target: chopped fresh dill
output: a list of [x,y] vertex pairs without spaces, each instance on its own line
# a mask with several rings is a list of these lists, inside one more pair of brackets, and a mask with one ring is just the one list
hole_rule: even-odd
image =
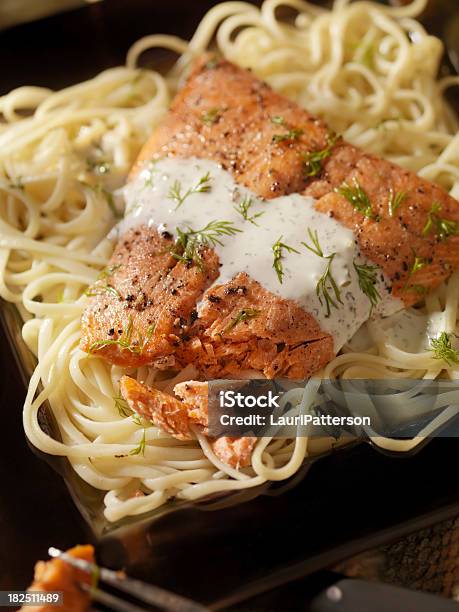
[[260,315],[261,311],[257,309],[249,308],[245,308],[238,313],[227,326],[223,331],[224,334],[230,331],[240,323],[257,317]]
[[394,217],[396,212],[406,198],[406,193],[402,192],[396,192],[392,189],[390,189],[389,196],[388,204],[389,216]]
[[[121,296],[117,289],[112,286],[107,282],[104,284],[97,284],[89,286],[84,293],[85,295],[90,297],[104,294],[105,293],[111,293],[120,300]],[[115,264],[117,265],[108,266],[101,270],[97,278],[98,281],[106,280],[117,270],[121,267],[121,264]]]
[[245,196],[237,205],[233,207],[244,219],[257,226],[258,226],[255,220],[264,214],[264,211],[259,212],[249,217],[249,211],[253,203],[253,199],[249,196]]
[[354,177],[352,186],[345,183],[340,187],[336,188],[335,191],[347,199],[357,211],[366,217],[371,219],[375,219],[370,200],[366,192],[360,185],[357,179]]
[[414,258],[414,260],[410,270],[410,275],[414,274],[418,271],[424,268],[429,263],[427,259],[422,257],[417,256],[414,250],[415,249],[412,249]]
[[101,271],[98,276],[98,280],[102,280],[107,278],[111,276],[115,271],[119,270],[122,266],[121,264],[115,264],[113,265],[107,266],[101,270]]
[[146,430],[145,427],[143,430],[143,434],[140,442],[138,446],[134,449],[130,451],[129,455],[133,456],[136,455],[140,455],[144,456],[145,454],[146,440]]
[[337,134],[330,133],[327,138],[327,145],[324,149],[316,151],[308,151],[303,154],[303,159],[305,175],[307,178],[316,176],[320,174],[322,170],[322,161],[330,156],[334,146],[338,138]]
[[87,297],[92,297],[109,293],[115,296],[116,298],[120,299],[121,297],[120,293],[112,286],[108,284],[102,285],[97,285],[97,284],[87,288],[84,293]]
[[274,134],[272,137],[272,143],[279,143],[285,141],[292,140],[296,140],[304,133],[302,129],[293,128],[284,133],[280,134]]
[[443,218],[439,216],[441,209],[441,204],[437,202],[433,202],[424,227],[422,231],[423,236],[427,237],[433,229],[440,241],[446,240],[450,236],[458,234],[458,227],[456,221]]
[[126,350],[134,354],[141,354],[148,343],[149,342],[154,331],[154,325],[150,325],[145,336],[140,332],[134,328],[132,317],[130,317],[128,325],[126,329],[122,329],[118,338],[114,339],[110,338],[105,340],[96,341],[91,344],[88,351],[91,353],[108,346],[117,346],[122,350]]
[[335,252],[325,256],[319,242],[317,230],[312,230],[308,228],[308,235],[313,245],[303,242],[302,243],[305,247],[317,256],[327,260],[326,268],[316,285],[316,294],[322,306],[325,304],[326,308],[326,318],[330,317],[332,305],[336,309],[340,308],[336,302],[343,304],[341,297],[341,292],[331,272],[331,267],[333,260],[337,253]]
[[359,264],[358,265],[354,259],[353,264],[354,268],[358,276],[358,283],[361,290],[368,298],[371,304],[370,313],[371,313],[374,307],[381,298],[381,297],[376,287],[378,266],[374,265]]
[[284,257],[284,250],[290,253],[295,253],[299,254],[299,251],[292,247],[282,242],[282,234],[277,241],[272,245],[272,250],[274,258],[272,266],[276,272],[279,281],[282,285],[284,272],[282,261]]
[[204,228],[198,230],[194,230],[188,225],[186,231],[184,231],[177,227],[176,230],[178,236],[170,252],[174,258],[187,264],[195,263],[202,271],[203,267],[203,262],[200,252],[201,246],[214,247],[218,244],[222,246],[224,244],[221,239],[222,236],[232,236],[243,231],[233,226],[233,222],[215,220],[208,223]]
[[122,418],[126,418],[132,415],[132,411],[130,409],[128,405],[128,403],[122,396],[120,392],[119,391],[118,395],[113,398],[115,403],[115,407]]
[[217,122],[221,116],[223,110],[217,107],[214,107],[205,112],[201,115],[201,121],[205,124],[210,126]]
[[444,331],[436,338],[432,338],[430,341],[430,350],[433,351],[433,357],[436,359],[443,360],[448,366],[452,366],[454,364],[459,364],[459,351],[453,348],[451,342],[451,334]]
[[169,192],[167,197],[172,200],[176,202],[176,209],[178,209],[190,195],[197,193],[201,193],[210,191],[211,187],[210,185],[211,179],[210,173],[206,173],[205,175],[201,177],[197,183],[189,188],[189,189],[182,193],[182,187],[180,181],[176,180],[170,188]]

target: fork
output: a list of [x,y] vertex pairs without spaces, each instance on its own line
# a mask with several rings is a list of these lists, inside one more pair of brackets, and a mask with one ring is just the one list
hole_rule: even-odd
[[[113,612],[144,612],[148,610],[156,609],[174,612],[209,612],[208,608],[198,603],[166,590],[146,583],[142,581],[124,576],[120,573],[99,566],[85,560],[73,557],[61,550],[51,546],[47,552],[51,557],[60,559],[76,568],[85,572],[94,577],[94,586],[82,584],[82,588],[88,592],[93,600],[106,606]],[[101,588],[101,583],[108,585],[122,593],[114,594]],[[124,593],[138,601],[139,605],[131,603],[122,598]]]

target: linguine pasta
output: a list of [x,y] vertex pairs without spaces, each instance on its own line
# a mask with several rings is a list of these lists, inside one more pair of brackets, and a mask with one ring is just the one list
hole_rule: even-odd
[[[58,92],[36,87],[21,87],[0,98],[0,112],[5,120],[0,125],[0,296],[17,307],[23,320],[23,339],[38,361],[31,379],[24,409],[24,430],[34,446],[47,453],[67,457],[77,474],[92,486],[105,492],[105,517],[109,522],[151,511],[172,498],[191,500],[213,493],[254,487],[270,480],[283,480],[295,473],[314,448],[314,441],[303,436],[293,440],[265,438],[258,441],[250,468],[236,470],[221,462],[198,432],[194,441],[181,442],[128,412],[119,397],[118,380],[125,373],[169,391],[174,384],[197,375],[190,367],[170,379],[147,367],[127,372],[79,349],[80,317],[87,301],[85,292],[106,266],[114,245],[106,236],[124,212],[120,190],[143,143],[161,119],[194,58],[214,44],[225,58],[251,69],[274,88],[321,117],[349,142],[397,163],[446,188],[459,198],[459,140],[457,119],[443,97],[446,89],[459,83],[459,77],[436,79],[443,46],[415,20],[427,0],[415,0],[408,7],[392,8],[365,1],[336,0],[332,11],[325,10],[301,0],[266,0],[260,9],[243,2],[224,2],[206,13],[190,42],[166,35],[152,35],[138,41],[129,52],[126,66],[108,70],[92,79]],[[372,378],[459,378],[459,365],[439,360],[429,348],[428,330],[453,334],[457,329],[459,277],[457,273],[418,308],[399,314],[395,322],[370,321],[317,377]],[[140,68],[142,51],[155,47],[168,48],[180,57],[167,75]],[[287,400],[306,412],[317,392],[318,379],[312,379],[304,389],[292,390]],[[53,439],[39,427],[38,411],[48,401],[60,429],[60,440]],[[417,345],[403,343],[393,330],[397,326],[417,338]]]

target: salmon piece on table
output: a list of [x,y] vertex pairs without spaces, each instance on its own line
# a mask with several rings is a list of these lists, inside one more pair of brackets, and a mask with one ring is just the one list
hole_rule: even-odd
[[[20,610],[31,612],[52,612],[58,610],[64,610],[68,612],[85,612],[89,609],[90,599],[88,592],[84,591],[80,585],[84,583],[90,586],[91,578],[87,573],[79,570],[61,559],[57,558],[49,561],[40,561],[35,565],[34,580],[28,590],[33,591],[52,592],[63,591],[63,606],[49,605],[25,606]],[[73,557],[94,563],[94,548],[89,545],[80,545],[66,552]]]
[[[123,376],[120,381],[120,392],[132,410],[144,418],[151,421],[158,427],[180,440],[193,440],[191,426],[195,425],[205,434],[208,423],[208,387],[207,382],[189,381],[175,385],[174,392],[178,397],[170,395],[159,390],[148,387],[128,376]],[[209,439],[209,444],[217,456],[225,463],[235,468],[243,467],[250,464],[251,454],[256,442],[256,438],[250,437],[241,438],[221,437],[217,439]]]

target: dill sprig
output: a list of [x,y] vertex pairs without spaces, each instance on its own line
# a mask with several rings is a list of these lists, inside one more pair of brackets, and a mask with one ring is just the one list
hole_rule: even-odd
[[89,348],[89,352],[92,353],[103,348],[110,346],[117,346],[122,350],[126,350],[134,354],[141,354],[148,343],[151,340],[155,327],[154,325],[150,325],[145,336],[140,332],[134,328],[132,317],[130,317],[127,328],[123,330],[117,339],[107,339],[93,342]]
[[215,107],[208,110],[201,115],[201,121],[205,124],[210,126],[217,122],[219,118],[220,118],[223,111],[224,110],[217,107]]
[[[119,299],[121,296],[117,289],[115,288],[107,282],[104,284],[96,284],[88,287],[84,293],[86,296],[90,297],[104,294],[105,293],[110,293]],[[98,274],[97,281],[101,281],[106,280],[117,270],[121,267],[121,264],[115,264],[117,265],[107,266]]]
[[430,349],[433,353],[433,357],[436,359],[443,360],[448,366],[452,366],[454,364],[459,364],[459,351],[453,348],[451,342],[451,334],[442,331],[439,336],[430,340]]
[[119,413],[120,417],[125,418],[131,416],[132,412],[129,407],[127,402],[122,396],[120,392],[118,392],[118,395],[113,398],[115,403],[115,407]]
[[418,271],[424,268],[429,263],[427,259],[422,257],[417,256],[413,248],[412,250],[414,258],[413,263],[410,269],[410,275],[414,274]]
[[249,196],[245,196],[237,205],[233,207],[235,211],[239,213],[244,219],[257,226],[258,226],[255,220],[264,214],[264,211],[259,212],[249,217],[249,211],[253,203],[253,199]]
[[223,331],[224,334],[230,331],[240,323],[257,317],[260,315],[261,311],[257,309],[249,308],[245,308],[238,313],[227,326]]
[[222,236],[232,236],[243,231],[233,226],[233,222],[215,220],[208,223],[204,228],[198,230],[194,230],[188,225],[186,232],[177,227],[176,230],[178,236],[171,250],[172,256],[179,261],[189,264],[193,263],[201,269],[203,268],[203,263],[200,251],[202,246],[214,247],[218,244],[222,246],[224,244],[221,239]]
[[427,237],[433,229],[434,230],[440,241],[446,240],[449,236],[458,234],[458,227],[456,221],[440,217],[439,214],[441,210],[441,204],[437,202],[433,202],[430,210],[428,214],[426,223],[422,231],[423,236]]
[[119,270],[122,266],[121,264],[113,264],[102,269],[98,276],[98,280],[103,280],[111,276],[115,271]]
[[282,285],[284,272],[282,261],[284,257],[284,250],[290,253],[295,253],[299,254],[299,251],[292,247],[282,242],[282,234],[277,241],[272,245],[272,250],[274,258],[272,266],[276,272],[279,281]]
[[375,265],[359,264],[358,265],[354,259],[353,264],[354,268],[358,276],[358,283],[361,290],[368,298],[371,305],[370,310],[370,314],[377,303],[381,298],[381,297],[376,287],[378,266]]
[[180,180],[175,180],[173,184],[170,188],[168,194],[167,198],[174,200],[176,203],[176,209],[178,209],[190,195],[197,193],[201,193],[210,191],[211,187],[210,185],[211,179],[210,173],[208,171],[205,175],[200,178],[198,182],[183,193],[182,192],[182,186]]
[[337,303],[343,304],[341,297],[341,292],[332,274],[331,268],[336,252],[329,255],[325,256],[319,242],[317,230],[312,230],[308,228],[308,233],[312,246],[306,242],[301,242],[305,247],[317,256],[327,260],[327,264],[324,272],[317,283],[316,288],[316,294],[322,306],[325,304],[326,308],[326,317],[330,317],[332,305],[336,309],[340,308]]
[[304,132],[304,130],[297,128],[288,128],[287,124],[283,116],[277,115],[270,118],[272,123],[285,127],[288,130],[284,133],[280,134],[274,134],[272,137],[272,143],[278,143],[289,140],[297,140]]
[[140,455],[144,456],[145,454],[146,440],[146,430],[144,427],[143,432],[143,434],[140,442],[138,446],[129,452],[129,455],[133,456],[136,455]]
[[375,219],[370,200],[366,192],[360,185],[356,178],[354,177],[352,186],[345,183],[340,187],[336,188],[335,191],[347,199],[357,211],[366,217],[371,219]]
[[305,177],[310,178],[319,175],[322,170],[322,161],[329,157],[338,138],[339,137],[335,134],[330,133],[327,138],[327,145],[324,149],[316,151],[308,151],[303,154],[303,158]]
[[282,134],[274,134],[272,137],[272,143],[279,143],[285,141],[292,140],[296,140],[304,133],[303,129],[293,128]]
[[121,296],[117,289],[112,286],[108,284],[102,285],[97,285],[97,284],[87,288],[84,293],[86,296],[91,297],[102,295],[108,293],[119,299],[121,298]]
[[406,198],[406,193],[402,192],[396,192],[392,189],[390,189],[389,196],[388,204],[389,216],[394,217],[396,212]]

